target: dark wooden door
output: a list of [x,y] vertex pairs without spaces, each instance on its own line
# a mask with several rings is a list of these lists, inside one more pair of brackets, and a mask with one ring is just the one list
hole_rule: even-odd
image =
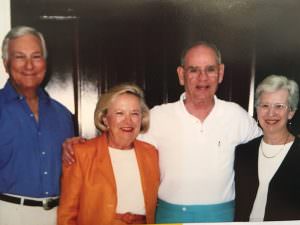
[[[257,11],[257,1],[248,0],[242,1],[222,1],[214,0],[196,1],[190,0],[186,1],[172,0],[167,1],[157,0],[150,1],[144,0],[139,1],[131,0],[124,1],[72,0],[28,0],[24,1],[12,0],[12,22],[13,26],[24,24],[36,27],[45,34],[49,49],[48,72],[50,80],[47,86],[51,95],[59,94],[64,104],[68,105],[74,113],[79,125],[79,133],[89,137],[96,134],[93,124],[93,113],[98,97],[110,87],[121,82],[134,82],[141,86],[145,91],[147,103],[150,107],[162,103],[176,101],[184,90],[178,83],[176,68],[179,63],[180,54],[185,45],[196,40],[207,40],[214,43],[220,48],[225,66],[225,79],[218,91],[218,96],[223,99],[237,102],[248,110],[251,93],[250,83],[262,58],[256,54],[261,46],[256,43],[258,36],[256,32],[260,22],[257,17],[261,17]],[[263,6],[260,10],[264,11]]]

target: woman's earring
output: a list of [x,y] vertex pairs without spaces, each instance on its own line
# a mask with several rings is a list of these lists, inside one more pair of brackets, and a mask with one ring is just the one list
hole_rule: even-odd
[[292,123],[291,120],[288,120],[288,128],[291,128],[292,127]]

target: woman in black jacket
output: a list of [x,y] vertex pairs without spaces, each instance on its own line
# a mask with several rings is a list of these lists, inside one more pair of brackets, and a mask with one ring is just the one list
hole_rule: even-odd
[[247,143],[237,147],[235,161],[236,206],[235,221],[262,221],[285,220],[300,220],[300,214],[300,139],[289,132],[287,125],[294,115],[299,101],[299,90],[296,82],[283,76],[271,75],[263,80],[257,88],[255,93],[257,114],[259,123],[263,130],[263,136],[257,138]]

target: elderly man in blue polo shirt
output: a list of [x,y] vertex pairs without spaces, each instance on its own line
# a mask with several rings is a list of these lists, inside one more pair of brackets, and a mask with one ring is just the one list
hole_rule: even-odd
[[27,224],[34,225],[56,225],[56,209],[59,199],[59,181],[61,173],[61,145],[65,139],[74,135],[74,127],[71,113],[62,105],[51,98],[40,86],[45,77],[46,69],[46,59],[47,53],[44,39],[41,33],[32,28],[23,26],[13,28],[6,36],[2,45],[2,56],[5,68],[10,77],[0,92],[0,224],[11,225]]

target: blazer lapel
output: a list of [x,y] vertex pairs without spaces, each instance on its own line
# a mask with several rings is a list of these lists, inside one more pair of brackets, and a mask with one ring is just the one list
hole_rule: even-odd
[[[151,194],[147,188],[147,187],[151,187],[151,179],[147,179],[147,177],[149,174],[150,173],[149,168],[147,165],[147,163],[148,159],[145,156],[147,155],[143,154],[143,153],[141,149],[140,143],[136,141],[134,145],[135,147],[135,151],[139,169],[141,180],[142,188],[144,196],[145,206],[147,210],[147,200],[149,199],[149,195],[151,195]],[[150,198],[151,200],[151,197]]]
[[105,134],[103,134],[98,140],[97,144],[96,142],[97,153],[96,157],[99,159],[98,167],[98,171],[102,174],[111,185],[112,186],[115,193],[116,193],[116,184],[112,166],[111,159],[109,153],[108,147],[107,138]]
[[299,144],[300,146],[299,140],[296,136],[294,142],[295,143],[293,143],[283,160],[273,177],[271,181],[279,179],[278,177],[282,176],[290,170],[293,165],[291,162],[293,162],[296,160],[293,160],[298,158],[297,153],[298,155]]

